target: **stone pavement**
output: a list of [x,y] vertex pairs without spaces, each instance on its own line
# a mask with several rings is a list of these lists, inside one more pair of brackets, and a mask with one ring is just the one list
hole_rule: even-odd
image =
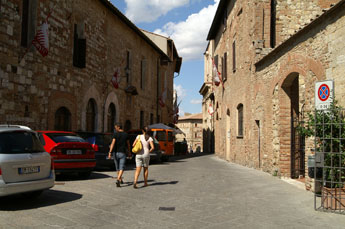
[[223,161],[212,155],[203,155],[198,157],[182,158],[163,164],[154,164],[150,167],[149,182],[150,186],[142,188],[143,183],[139,183],[139,189],[135,189],[131,186],[134,173],[133,167],[124,173],[125,183],[122,188],[117,188],[113,179],[114,171],[102,171],[94,172],[90,180],[79,180],[73,177],[68,177],[59,180],[53,189],[45,192],[35,200],[28,200],[16,196],[4,198],[0,198],[0,228],[128,228],[329,228],[345,228],[345,216],[336,214],[314,211],[314,198],[313,193],[302,190],[277,178],[256,170],[243,167]]

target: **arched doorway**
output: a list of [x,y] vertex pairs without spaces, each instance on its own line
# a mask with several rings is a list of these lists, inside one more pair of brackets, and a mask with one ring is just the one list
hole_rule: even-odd
[[116,119],[116,109],[114,104],[112,103],[111,103],[108,108],[107,119],[107,131],[109,132],[113,132],[114,128],[114,126]]
[[303,121],[300,114],[299,81],[299,73],[292,73],[287,76],[282,85],[283,93],[280,100],[281,124],[281,139],[290,139],[290,141],[281,140],[281,154],[288,150],[290,151],[288,155],[281,155],[281,161],[284,157],[290,160],[290,174],[291,178],[299,178],[305,176],[305,161],[304,138],[298,134],[297,127]]
[[66,131],[70,131],[71,129],[71,112],[65,107],[60,107],[55,113],[55,117],[54,128],[55,130]]
[[96,113],[97,115],[96,103],[94,99],[89,99],[87,107],[86,116],[86,131],[90,131],[92,132],[96,131]]

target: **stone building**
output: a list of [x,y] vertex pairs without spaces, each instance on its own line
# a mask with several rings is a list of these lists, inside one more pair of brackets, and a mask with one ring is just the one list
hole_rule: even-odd
[[[305,151],[295,146],[299,144],[295,126],[305,118],[305,113],[314,110],[314,91],[315,82],[329,79],[335,82],[335,98],[340,101],[340,105],[345,105],[344,94],[345,83],[344,78],[345,69],[344,64],[345,56],[344,52],[345,28],[345,0],[332,0],[291,1],[275,0],[245,1],[229,1],[221,0],[207,38],[210,41],[205,53],[205,81],[200,91],[203,96],[203,108],[204,118],[209,124],[205,125],[214,128],[215,153],[225,159],[243,165],[286,177],[297,178],[306,177],[306,187],[310,189],[310,183],[306,171],[307,158],[314,146],[310,139],[306,139]],[[217,67],[224,84],[217,87],[213,84],[212,59]],[[214,106],[215,112],[212,116],[206,114],[207,107],[210,103]],[[206,141],[212,142],[213,138]]]
[[180,134],[176,135],[176,141],[182,142],[183,141],[187,141],[188,146],[188,150],[191,151],[195,152],[197,151],[202,152],[203,150],[203,124],[202,117],[203,119],[202,113],[197,113],[199,114],[192,114],[181,117],[178,119],[178,123],[175,125],[186,135]]
[[[36,0],[1,0],[0,6],[0,123],[20,124],[27,125],[34,129],[78,130],[99,131],[112,131],[114,122],[120,122],[125,125],[125,129],[136,128],[156,122],[172,123],[173,89],[173,82],[174,74],[179,72],[182,60],[178,55],[172,39],[165,39],[166,50],[162,50],[159,46],[138,28],[107,0],[54,0],[50,1]],[[44,57],[30,44],[43,22],[47,20],[49,35],[49,44],[48,55]],[[119,85],[116,89],[111,82],[114,75],[119,76]]]

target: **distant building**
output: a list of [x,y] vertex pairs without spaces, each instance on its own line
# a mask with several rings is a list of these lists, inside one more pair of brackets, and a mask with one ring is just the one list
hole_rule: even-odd
[[[182,62],[171,39],[152,34],[147,35],[137,27],[113,5],[107,0],[99,0],[85,1],[81,0],[67,1],[51,0],[53,1],[37,0],[24,1],[9,0],[0,2],[0,123],[19,124],[27,125],[34,129],[50,129],[63,130],[112,131],[114,122],[121,122],[125,129],[138,128],[156,122],[173,123],[173,80],[175,73],[179,73]],[[46,50],[41,46],[45,58],[30,44],[45,21],[47,21],[49,46]],[[41,36],[36,44],[43,41]],[[117,77],[118,81],[110,82]],[[159,40],[153,38],[159,36]]]
[[189,151],[198,152],[196,151],[203,152],[203,143],[202,135],[203,137],[202,126],[202,113],[197,113],[199,114],[193,114],[186,116],[180,117],[177,124],[176,125],[179,129],[185,133],[185,135],[181,134],[176,135],[176,141],[187,141]]

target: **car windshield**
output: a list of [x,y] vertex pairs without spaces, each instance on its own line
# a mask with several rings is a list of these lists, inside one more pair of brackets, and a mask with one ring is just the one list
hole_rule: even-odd
[[166,141],[166,133],[163,131],[155,131],[154,133],[154,137],[159,141]]
[[44,152],[45,151],[42,145],[37,137],[35,133],[24,131],[15,131],[13,132],[8,132],[0,133],[0,154],[12,154],[29,153],[33,153]]
[[46,135],[50,138],[55,142],[57,143],[66,142],[87,142],[84,139],[77,135],[69,133],[47,133]]

